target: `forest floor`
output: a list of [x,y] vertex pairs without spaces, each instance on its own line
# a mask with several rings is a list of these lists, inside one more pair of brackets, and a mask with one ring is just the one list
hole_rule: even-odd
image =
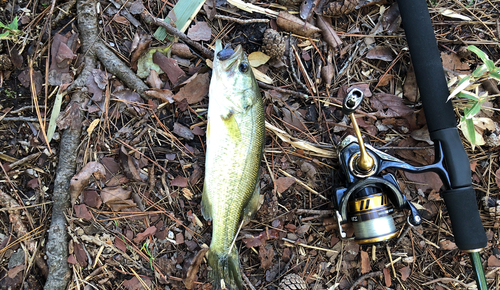
[[[348,135],[355,134],[349,118],[342,113],[341,103],[349,87],[362,89],[366,98],[355,114],[366,143],[417,167],[433,163],[435,151],[428,133],[399,11],[395,1],[327,1],[267,0],[247,2],[219,0],[77,1],[0,1],[0,130],[0,289],[82,289],[211,289],[207,262],[203,255],[211,240],[211,226],[202,216],[200,207],[204,178],[206,119],[214,40],[222,39],[224,44],[242,45],[258,79],[265,108],[266,138],[260,180],[263,204],[250,223],[242,227],[235,244],[238,249],[246,289],[282,289],[280,282],[296,273],[310,289],[476,289],[470,258],[456,247],[446,206],[439,194],[443,183],[435,173],[414,174],[391,169],[407,199],[417,204],[424,221],[417,227],[408,226],[406,210],[394,213],[398,237],[380,246],[360,246],[354,242],[352,227],[345,227],[348,237],[341,240],[332,199],[335,189],[345,185],[335,147]],[[476,147],[461,134],[470,162],[473,184],[488,243],[481,255],[489,289],[500,289],[499,254],[500,202],[500,103],[498,81],[482,77],[477,85],[469,88],[479,99],[452,98],[458,122],[475,103],[481,105],[475,117]],[[427,1],[447,80],[456,87],[457,82],[483,64],[484,59],[466,48],[473,44],[500,67],[500,0]],[[175,45],[158,35],[159,20],[169,16],[176,29]],[[301,14],[311,25],[300,23]],[[185,17],[195,20],[180,25]],[[228,2],[245,3],[235,7]]]

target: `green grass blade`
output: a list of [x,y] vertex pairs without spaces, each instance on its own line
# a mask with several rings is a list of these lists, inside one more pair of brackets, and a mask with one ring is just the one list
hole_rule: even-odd
[[47,138],[49,143],[54,135],[56,127],[56,121],[58,117],[59,116],[63,98],[63,93],[62,95],[59,91],[56,95],[55,101],[54,104],[49,123],[47,133]]
[[473,120],[474,119],[466,119],[466,121],[467,131],[469,136],[469,140],[471,143],[471,144],[475,145],[476,141],[476,134],[474,125]]
[[[177,19],[174,22],[177,29],[182,32],[185,32],[189,25],[201,8],[205,1],[206,0],[179,0],[173,9],[173,13]],[[158,27],[154,35],[158,40],[163,41],[168,35],[164,27]],[[171,19],[168,17],[163,21],[170,23]]]
[[7,28],[11,30],[18,30],[18,20],[17,16],[16,16],[13,21],[9,24]]

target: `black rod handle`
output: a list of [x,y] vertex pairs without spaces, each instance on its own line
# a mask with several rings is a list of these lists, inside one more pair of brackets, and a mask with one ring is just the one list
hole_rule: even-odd
[[451,102],[447,102],[449,93],[437,43],[425,0],[398,0],[398,3],[416,77],[419,89],[427,124],[432,140],[439,141],[443,147],[444,160],[450,177],[451,188],[444,192],[443,196],[452,222],[452,226],[457,246],[462,250],[476,250],[486,246],[487,238],[478,212],[475,192],[472,185],[469,161],[458,132],[456,119]]

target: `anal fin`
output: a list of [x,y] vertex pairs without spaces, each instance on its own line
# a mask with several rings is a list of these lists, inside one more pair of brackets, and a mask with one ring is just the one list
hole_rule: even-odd
[[201,211],[203,216],[207,221],[212,220],[212,205],[206,192],[206,189],[204,185],[202,196],[201,207]]

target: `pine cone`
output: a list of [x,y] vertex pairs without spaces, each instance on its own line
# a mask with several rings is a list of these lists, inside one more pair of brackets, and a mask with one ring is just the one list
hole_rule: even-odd
[[278,3],[284,6],[297,6],[301,4],[303,0],[278,0]]
[[326,16],[335,17],[344,15],[349,13],[355,10],[356,6],[359,4],[359,0],[343,0],[339,1],[335,1],[328,4],[324,7],[323,11],[323,15]]
[[287,274],[282,280],[279,285],[278,289],[281,290],[306,290],[307,286],[303,279],[298,275],[296,274]]
[[285,40],[278,32],[274,30],[269,28],[264,33],[263,40],[263,44],[262,48],[263,52],[272,58],[279,58],[284,55],[285,49]]

